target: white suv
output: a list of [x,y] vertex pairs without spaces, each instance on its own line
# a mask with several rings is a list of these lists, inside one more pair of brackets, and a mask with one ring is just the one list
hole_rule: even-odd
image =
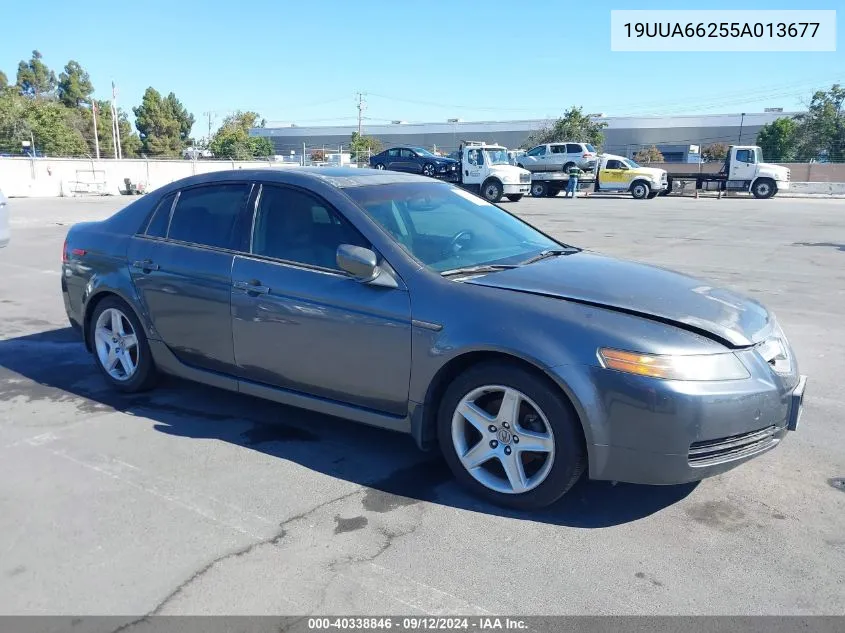
[[596,168],[598,151],[590,143],[559,142],[558,143],[550,143],[536,146],[517,159],[518,166],[533,172],[556,171],[566,170],[573,166],[590,171]]
[[4,195],[2,191],[0,191],[0,248],[4,247],[8,244],[10,237],[9,221],[8,200]]

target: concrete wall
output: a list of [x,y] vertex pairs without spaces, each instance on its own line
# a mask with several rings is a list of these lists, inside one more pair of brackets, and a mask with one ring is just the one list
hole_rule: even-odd
[[[845,164],[841,163],[822,164],[818,163],[780,163],[791,170],[791,182],[816,182],[839,183],[845,182]],[[649,163],[643,165],[664,169],[670,173],[675,172],[686,172],[695,173],[699,169],[699,164],[677,163]],[[702,164],[700,165],[702,173],[717,173],[724,164],[720,161]]]
[[287,168],[281,164],[264,161],[158,160],[115,160],[57,159],[0,158],[0,188],[7,197],[49,197],[99,194],[116,195],[125,188],[124,179],[129,178],[133,184],[141,184],[149,191],[179,179],[196,174],[235,169],[274,168]]

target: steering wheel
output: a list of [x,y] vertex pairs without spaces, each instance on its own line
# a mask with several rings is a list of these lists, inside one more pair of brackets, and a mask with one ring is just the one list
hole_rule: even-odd
[[447,251],[451,254],[458,254],[463,247],[462,242],[471,242],[474,236],[472,232],[468,230],[460,230],[451,237]]

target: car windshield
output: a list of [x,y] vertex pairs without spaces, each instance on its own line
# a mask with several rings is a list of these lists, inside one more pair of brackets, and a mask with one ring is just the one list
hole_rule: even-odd
[[594,146],[588,143],[584,145],[588,151],[592,153],[596,153],[596,150]]
[[422,156],[432,157],[434,154],[423,148],[415,147],[414,146],[413,151]]
[[382,185],[354,187],[343,190],[359,205],[414,258],[432,270],[439,272],[460,268],[496,264],[517,264],[548,249],[558,249],[565,245],[554,241],[514,216],[474,195],[445,183],[397,183]]
[[486,159],[490,165],[504,165],[509,164],[509,158],[506,150],[502,149],[488,149],[484,151]]
[[629,168],[634,169],[640,168],[640,165],[638,164],[634,161],[630,159],[622,159],[622,162],[628,166]]

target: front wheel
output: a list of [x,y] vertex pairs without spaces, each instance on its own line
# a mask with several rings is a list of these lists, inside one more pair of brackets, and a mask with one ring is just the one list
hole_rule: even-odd
[[435,173],[435,168],[433,164],[428,163],[423,166],[422,173],[425,176],[430,177],[434,177]]
[[634,199],[646,199],[650,195],[651,191],[650,186],[646,183],[642,181],[639,181],[634,183],[631,187],[631,193]]
[[503,195],[503,187],[497,180],[488,180],[483,185],[481,189],[483,197],[489,202],[496,203],[500,201]]
[[537,509],[553,503],[569,490],[581,476],[586,462],[583,438],[578,420],[571,405],[557,387],[538,376],[518,366],[498,362],[475,366],[454,380],[445,393],[438,412],[438,440],[446,460],[459,482],[480,496],[498,504],[521,509]]
[[523,196],[522,194],[510,194],[506,196],[510,202],[517,202],[521,200]]
[[767,178],[761,178],[756,181],[752,187],[752,193],[755,198],[762,199],[766,199],[771,197],[775,194],[776,188],[774,183],[775,182]]

